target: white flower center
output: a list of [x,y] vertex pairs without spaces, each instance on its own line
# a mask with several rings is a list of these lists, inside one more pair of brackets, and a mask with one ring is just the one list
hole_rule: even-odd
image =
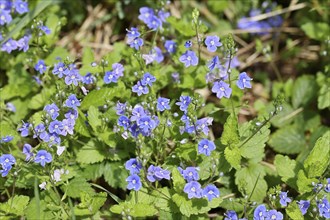
[[189,55],[187,58],[188,61],[191,61],[191,57]]
[[220,87],[221,92],[222,91],[225,91],[225,88],[224,87]]
[[43,161],[45,158],[45,156],[40,156],[40,157]]
[[191,190],[193,192],[197,191],[196,190],[195,187],[192,187]]
[[203,148],[206,149],[209,147],[206,145],[204,145]]

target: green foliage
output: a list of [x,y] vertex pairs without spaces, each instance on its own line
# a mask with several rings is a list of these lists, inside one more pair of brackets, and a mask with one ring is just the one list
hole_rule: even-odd
[[317,85],[313,76],[307,75],[303,75],[296,80],[293,86],[292,101],[293,107],[296,108],[307,105],[315,98],[317,94],[316,92],[318,89]]
[[5,203],[0,204],[0,216],[4,215],[5,217],[6,215],[8,216],[12,215],[17,216],[23,216],[24,214],[24,210],[26,209],[30,199],[28,196],[22,196],[24,195],[16,196],[16,195],[12,198],[11,198]]
[[312,39],[319,40],[325,40],[328,35],[326,34],[330,32],[330,30],[329,26],[327,23],[319,22],[307,22],[301,26],[302,30],[306,33],[306,35]]
[[98,143],[92,140],[91,140],[79,150],[77,154],[77,159],[76,159],[79,163],[86,164],[91,164],[101,162],[105,159],[105,155],[102,152],[102,148],[100,148]]
[[82,216],[91,215],[95,214],[103,205],[105,203],[107,196],[108,195],[104,192],[98,193],[94,195],[90,195],[89,193],[82,191],[80,194],[81,202],[82,203],[80,203],[74,207],[74,214],[78,216]]

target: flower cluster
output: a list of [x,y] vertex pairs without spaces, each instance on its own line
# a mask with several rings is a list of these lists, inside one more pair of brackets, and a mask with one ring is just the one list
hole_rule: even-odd
[[118,63],[114,63],[113,65],[112,63],[112,71],[109,71],[105,72],[104,81],[106,84],[113,83],[111,82],[117,83],[117,82],[119,78],[125,76],[123,75],[124,69],[124,68],[122,64]]
[[280,212],[274,209],[270,210],[267,210],[265,205],[262,204],[257,207],[254,212],[254,219],[257,220],[274,219],[278,220],[282,220],[283,218],[283,214]]
[[148,86],[152,87],[152,82],[153,84],[156,80],[156,79],[153,75],[149,73],[145,73],[143,76],[143,78],[136,83],[132,88],[132,90],[133,92],[138,94],[138,96],[142,95],[143,94],[148,94],[149,92]]
[[131,158],[125,163],[125,167],[130,173],[130,175],[126,180],[128,184],[127,187],[127,189],[132,190],[132,189],[136,191],[141,190],[139,189],[143,186],[142,185],[140,178],[137,174],[139,174],[141,169],[142,169],[142,164],[135,158]]
[[165,11],[162,9],[158,11],[158,13],[155,12],[154,9],[147,7],[142,7],[139,9],[140,15],[139,13],[138,19],[142,21],[147,25],[149,29],[155,29],[162,28],[163,21],[164,22],[166,22],[166,18],[170,16],[170,13]]
[[16,161],[15,157],[10,154],[4,154],[0,156],[0,164],[2,169],[0,171],[2,177],[3,177],[7,176],[9,171],[13,168],[12,167],[16,162]]
[[205,197],[210,201],[214,198],[220,197],[220,193],[216,186],[212,184],[207,185],[203,190],[201,185],[198,181],[199,179],[198,168],[194,167],[187,167],[183,170],[181,167],[177,167],[179,171],[183,177],[187,182],[184,188],[184,192],[187,193],[189,199],[196,198],[200,198]]
[[[270,29],[275,27],[279,27],[282,25],[283,21],[282,17],[280,15],[276,15],[264,20],[258,21],[248,20],[248,18],[247,17],[243,17],[238,21],[237,26],[240,29],[244,29],[242,30],[248,29],[252,29],[252,30],[257,32],[259,35],[263,35],[268,33],[267,29]],[[262,9],[253,9],[249,12],[249,16],[252,17],[260,15],[263,11],[267,13],[272,11],[276,6],[276,3],[272,3],[270,6],[266,1],[262,6]]]

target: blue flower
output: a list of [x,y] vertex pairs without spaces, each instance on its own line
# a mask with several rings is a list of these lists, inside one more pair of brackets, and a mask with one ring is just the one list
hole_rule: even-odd
[[164,59],[163,53],[162,53],[161,49],[156,46],[155,46],[152,51],[151,51],[154,57],[154,59],[157,63],[161,63]]
[[126,130],[128,129],[130,125],[130,121],[129,118],[123,115],[121,115],[118,119],[118,125],[121,126]]
[[120,63],[113,63],[112,66],[113,71],[117,78],[124,76],[123,74],[124,72],[124,66]]
[[132,111],[132,115],[130,119],[132,121],[136,121],[142,117],[146,115],[147,112],[146,112],[142,106],[138,105],[134,106],[134,107]]
[[58,75],[59,78],[62,78],[67,68],[66,67],[64,63],[62,62],[60,62],[56,64],[55,63],[54,68],[52,72],[54,75]]
[[320,216],[325,218],[328,219],[330,218],[330,206],[329,201],[325,198],[322,200],[317,202],[318,210],[319,210],[319,214]]
[[129,176],[126,180],[128,184],[127,187],[127,189],[132,190],[139,191],[142,186],[142,182],[141,184],[140,177],[138,175],[134,174],[130,176]]
[[194,198],[201,198],[202,196],[202,191],[201,186],[198,182],[194,181],[191,181],[186,184],[184,188],[184,192],[188,194],[188,197],[189,199]]
[[32,146],[29,144],[24,144],[23,147],[23,152],[26,156],[26,157],[25,161],[29,161],[31,158],[32,156],[33,158],[33,153],[31,152]]
[[59,115],[59,109],[55,103],[51,103],[53,104],[49,104],[44,107],[44,109],[47,113],[52,119],[53,120],[55,120]]
[[[17,41],[14,40],[10,38],[10,39],[1,45],[1,51],[6,51],[7,53],[11,53],[12,51],[17,49],[18,48],[18,44]],[[0,15],[1,17],[1,13]]]
[[155,127],[156,129],[156,123],[151,117],[147,116],[142,116],[144,117],[139,118],[137,122],[137,124],[142,131],[147,134],[151,132]]
[[125,168],[130,171],[130,174],[135,174],[139,173],[142,168],[142,164],[135,158],[132,158],[128,160],[125,164]]
[[237,82],[237,86],[241,89],[248,88],[252,88],[250,81],[253,80],[246,74],[248,73],[244,72],[240,74],[239,77],[238,81]]
[[157,110],[162,112],[163,111],[167,110],[165,109],[169,110],[170,109],[169,102],[170,104],[170,99],[165,98],[161,97],[160,96],[157,100]]
[[60,134],[64,136],[68,135],[66,134],[68,133],[72,135],[73,135],[74,128],[75,122],[74,120],[70,119],[63,119],[62,122],[63,127]]
[[127,105],[126,101],[125,103],[122,103],[118,101],[116,105],[116,114],[119,115],[124,115],[126,111],[126,107]]
[[137,84],[132,87],[132,90],[133,92],[138,94],[138,96],[141,96],[143,94],[148,94],[149,92],[149,90],[147,86],[143,86],[139,80],[137,83]]
[[176,73],[172,73],[171,76],[174,83],[180,83],[180,77],[179,73],[175,72]]
[[179,58],[180,62],[184,63],[185,65],[185,67],[189,67],[190,65],[195,66],[197,66],[198,62],[198,58],[195,53],[194,51],[189,51],[189,50],[187,51]]
[[66,106],[71,108],[76,109],[79,105],[80,107],[80,101],[77,99],[75,94],[71,94],[65,102]]
[[177,44],[172,40],[166,40],[164,46],[166,50],[170,53],[175,53]]
[[57,133],[50,133],[48,136],[48,140],[44,142],[48,142],[48,145],[49,147],[54,146],[60,145],[61,139]]
[[162,22],[157,16],[154,15],[149,19],[148,23],[146,23],[148,27],[149,28],[153,30],[155,30],[162,26]]
[[146,24],[150,22],[151,18],[154,14],[154,10],[152,8],[146,7],[142,7],[139,9],[140,15],[137,17],[141,20],[145,23],[146,23]]
[[198,153],[201,154],[205,154],[206,156],[210,156],[212,151],[216,148],[214,143],[213,142],[206,139],[202,139],[198,144]]
[[208,67],[211,72],[214,68],[216,68],[221,65],[220,61],[218,56],[214,56],[210,62],[208,63]]
[[62,122],[61,122],[57,120],[50,122],[48,129],[50,133],[52,133],[61,134],[63,127],[63,126]]
[[47,26],[41,25],[37,27],[43,32],[48,35],[52,32],[51,31]]
[[142,80],[141,78],[141,83],[144,87],[145,86],[149,85],[151,88],[153,82],[154,83],[156,80],[156,78],[151,74],[147,72],[147,73],[144,74]]
[[17,41],[17,46],[20,51],[23,50],[25,53],[29,48],[29,42],[31,38],[31,35],[28,35],[23,37]]
[[209,130],[208,126],[212,125],[213,118],[207,117],[205,118],[203,118],[196,121],[196,127],[197,131],[201,131],[202,132],[206,135],[208,135]]
[[16,112],[16,108],[14,104],[10,102],[9,102],[7,103],[6,104],[6,108],[7,110],[12,112]]
[[13,136],[9,135],[8,135],[4,137],[3,136],[0,140],[0,143],[7,143],[11,141],[12,139],[13,141]]
[[170,13],[168,12],[166,12],[162,9],[158,11],[158,15],[159,19],[163,22],[166,22],[166,20],[170,15]]
[[278,210],[269,210],[266,215],[265,218],[265,220],[283,220],[283,215],[282,213],[277,211]]
[[299,208],[302,214],[303,215],[305,215],[306,214],[308,209],[310,205],[310,201],[306,200],[300,200],[298,203]]
[[7,0],[0,0],[0,9],[3,10],[9,10],[10,11],[12,6],[12,2]]
[[190,41],[186,41],[184,45],[187,49],[188,48],[192,47],[192,41],[188,40]]
[[286,207],[288,202],[289,204],[292,200],[291,199],[287,197],[287,192],[282,192],[279,194],[280,200],[280,204],[285,207]]
[[140,35],[140,31],[139,33],[138,28],[133,27],[132,26],[130,30],[126,29],[127,33],[127,37],[130,38],[134,38],[132,39],[139,37]]
[[0,25],[2,26],[6,24],[8,24],[12,21],[12,17],[10,13],[10,10],[4,10],[0,9]]
[[223,219],[226,220],[238,220],[238,217],[236,212],[232,210],[229,210],[223,215],[227,216]]
[[175,103],[177,104],[176,105],[180,106],[180,110],[185,112],[188,108],[189,104],[191,103],[191,99],[190,96],[182,96],[181,94],[180,99],[180,101]]
[[109,71],[105,72],[104,78],[104,82],[107,84],[111,83],[112,82],[118,83],[117,82],[118,78],[117,77],[112,71]]
[[52,155],[48,152],[45,150],[39,150],[36,155],[34,161],[36,163],[40,163],[40,165],[44,167],[46,163],[50,163],[52,160]]
[[255,209],[254,214],[254,220],[264,220],[267,215],[267,211],[265,205],[261,204],[263,205],[260,205]]
[[92,74],[93,73],[87,73],[84,77],[83,75],[82,82],[87,85],[89,84],[93,84],[94,83],[96,79],[95,78]]
[[43,74],[47,69],[47,67],[44,61],[45,60],[39,60],[35,66],[34,65],[34,69],[40,73],[41,74]]
[[127,43],[129,44],[131,48],[136,48],[134,49],[139,50],[139,48],[143,46],[144,42],[143,43],[143,39],[139,38],[133,38],[135,39],[129,38],[128,39]]
[[0,170],[0,172],[2,176],[3,177],[7,176],[9,171],[11,170],[13,164],[14,165],[16,163],[16,159],[10,154],[4,154],[0,156],[0,164],[2,168],[2,170]]
[[199,175],[196,167],[186,167],[186,169],[181,171],[181,173],[185,180],[187,180],[189,182],[193,181],[197,181],[199,179]]
[[65,80],[65,84],[68,85],[74,84],[76,87],[78,84],[78,82],[82,81],[82,77],[79,73],[78,69],[77,69],[74,67],[73,66],[71,70],[67,69],[65,72],[66,75]]
[[203,197],[207,197],[210,202],[213,198],[216,198],[220,196],[220,193],[216,186],[212,184],[208,185],[203,189]]
[[41,134],[41,133],[45,131],[45,127],[43,123],[42,123],[38,124],[38,125],[34,127],[33,132],[34,133],[33,138],[35,138]]
[[327,178],[327,184],[325,184],[324,191],[328,193],[330,193],[330,178]]
[[14,4],[15,11],[20,14],[21,14],[25,13],[29,11],[28,7],[28,3],[24,1],[20,0],[16,0],[12,3]]
[[213,86],[212,88],[212,92],[217,94],[216,95],[220,100],[223,97],[230,98],[232,91],[232,90],[227,83],[226,83],[222,81],[216,81]]
[[65,118],[73,120],[76,120],[78,117],[78,111],[75,109],[70,109],[70,111],[69,109],[67,113],[65,113],[64,117],[65,115]]
[[214,52],[218,49],[216,48],[222,46],[222,44],[220,41],[220,38],[217,36],[207,36],[205,40],[205,44],[206,44],[207,48],[210,52]]
[[17,130],[21,132],[21,136],[24,137],[28,136],[29,132],[30,123],[25,123],[24,121],[22,127]]
[[165,179],[170,180],[170,171],[162,169],[161,167],[157,166],[156,167],[152,165],[148,168],[147,179],[151,182],[153,182],[158,181],[164,178]]

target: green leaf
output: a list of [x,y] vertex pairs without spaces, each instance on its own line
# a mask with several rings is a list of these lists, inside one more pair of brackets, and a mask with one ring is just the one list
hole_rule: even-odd
[[250,197],[250,201],[253,201],[262,202],[262,201],[266,195],[267,189],[267,184],[265,180],[264,181],[265,172],[264,168],[262,165],[258,164],[249,164],[249,166],[241,169],[236,172],[235,177],[235,182],[240,192]]
[[91,140],[79,150],[77,154],[77,159],[76,157],[77,162],[84,164],[91,164],[100,162],[104,160],[105,158],[105,156],[99,147],[95,146],[98,144],[95,141]]
[[1,45],[9,39],[11,38],[19,32],[27,25],[39,14],[46,8],[52,4],[56,3],[58,1],[52,0],[54,1],[40,1],[40,2],[34,9],[29,11],[23,18],[21,18],[19,23],[7,34],[6,33],[6,37],[2,40]]
[[96,213],[103,205],[105,202],[107,198],[107,194],[105,192],[101,192],[94,195],[91,195],[83,191],[81,193],[80,199],[81,197],[81,203],[74,207],[74,211],[75,215],[79,216],[88,215],[92,215]]
[[235,115],[231,114],[227,119],[225,124],[224,125],[224,130],[221,137],[221,143],[226,146],[232,147],[236,146],[239,142],[238,127],[238,123],[237,118]]
[[318,87],[313,76],[309,75],[303,75],[296,80],[293,86],[292,103],[294,108],[298,108],[299,107],[308,105],[316,96],[317,95]]
[[184,179],[177,168],[173,168],[172,172],[171,172],[173,184],[174,185],[174,189],[178,192],[182,192],[184,187],[186,183]]
[[86,116],[79,110],[77,111],[79,112],[78,119],[77,119],[75,124],[74,131],[75,131],[80,134],[86,137],[91,137],[89,130],[85,122],[87,121]]
[[91,106],[102,106],[106,104],[106,100],[111,100],[115,97],[121,98],[123,99],[127,99],[131,96],[131,91],[125,89],[125,85],[121,82],[119,81],[116,87],[108,88],[110,87],[104,87],[98,90],[94,90],[88,93],[86,97],[84,99],[81,104],[81,109],[84,110],[88,109]]
[[320,22],[309,22],[302,25],[301,28],[306,34],[309,37],[316,40],[325,40],[328,35],[330,31],[330,29],[329,24]]
[[239,168],[240,170],[241,154],[241,153],[238,147],[231,149],[228,147],[226,147],[224,152],[225,156],[226,159],[231,166],[238,170]]
[[311,178],[313,179],[306,177],[306,176],[303,170],[300,170],[297,175],[297,184],[296,182],[299,192],[302,194],[307,192],[311,192],[313,190],[314,186],[312,184],[313,182],[317,182],[319,181],[315,178]]
[[313,149],[307,158],[304,163],[304,167],[306,171],[309,178],[322,176],[322,175],[330,165],[330,147],[329,143],[330,137],[330,130],[323,135],[323,136],[318,139]]
[[211,208],[208,205],[208,201],[205,199],[198,199],[192,198],[194,199],[189,199],[188,200],[187,195],[178,194],[174,194],[172,198],[174,202],[179,208],[181,213],[186,216],[189,217],[192,215],[196,215],[200,213],[204,213],[208,212]]
[[279,129],[271,135],[271,137],[268,143],[274,150],[280,153],[293,154],[301,153],[300,152],[306,148],[305,138],[303,133],[300,129],[293,125],[289,125]]
[[34,96],[33,96],[28,105],[28,108],[31,109],[39,109],[44,107],[49,101],[51,97],[55,92],[56,91],[54,86],[49,86],[51,87],[45,88],[39,93]]
[[295,202],[291,202],[285,210],[287,214],[291,219],[296,220],[304,219],[304,217],[301,212],[297,203]]
[[135,204],[130,210],[130,215],[134,217],[142,217],[153,216],[157,214],[158,212],[154,206],[150,204],[149,204],[137,203],[139,204]]
[[62,186],[64,193],[65,191],[67,195],[73,198],[79,198],[82,191],[92,195],[93,193],[94,195],[94,191],[90,184],[86,181],[86,179],[79,177],[75,177],[74,179],[70,181],[68,185]]
[[18,196],[16,195],[12,198],[11,198],[5,203],[0,204],[0,211],[7,213],[15,214],[17,216],[22,216],[24,215],[24,211],[26,208],[29,202],[29,197],[27,196],[20,195]]
[[182,35],[188,37],[194,36],[196,34],[194,30],[193,30],[191,26],[191,22],[189,22],[183,19],[178,19],[172,16],[171,16],[167,18],[167,22],[171,24],[171,26],[175,28],[175,30],[179,32]]
[[103,171],[104,178],[105,180],[111,187],[116,188],[120,187],[118,188],[126,189],[127,182],[125,180],[127,177],[127,171],[123,168],[122,163],[116,162],[112,163],[107,163],[105,164],[105,168]]
[[279,154],[275,156],[274,166],[275,164],[277,172],[281,178],[282,182],[286,182],[290,179],[295,177],[296,173],[295,172],[296,165],[296,161],[291,159],[287,156],[284,156]]
[[318,109],[324,109],[330,107],[330,77],[328,77],[321,73],[317,73],[317,82],[320,88],[319,94],[318,97]]
[[[241,141],[240,142],[239,146],[241,146],[240,149],[241,156],[250,160],[251,160],[256,163],[261,161],[264,156],[264,148],[269,138],[270,131],[269,128],[269,124],[264,125],[261,129],[257,132],[258,127],[255,125],[255,121],[250,121],[250,122],[242,124],[239,128],[239,133]],[[253,136],[251,135],[256,134]],[[250,138],[249,140],[247,139]],[[247,142],[245,141],[248,140]]]
[[94,107],[95,106],[90,106],[88,112],[88,116],[87,116],[89,124],[90,124],[94,131],[94,132],[99,133],[99,131],[102,125],[101,117],[101,113],[99,112],[98,108]]
[[53,65],[56,60],[57,57],[62,57],[60,58],[65,59],[68,55],[69,57],[69,53],[66,48],[60,47],[55,47],[53,51],[49,54],[45,60],[45,63],[48,65]]

